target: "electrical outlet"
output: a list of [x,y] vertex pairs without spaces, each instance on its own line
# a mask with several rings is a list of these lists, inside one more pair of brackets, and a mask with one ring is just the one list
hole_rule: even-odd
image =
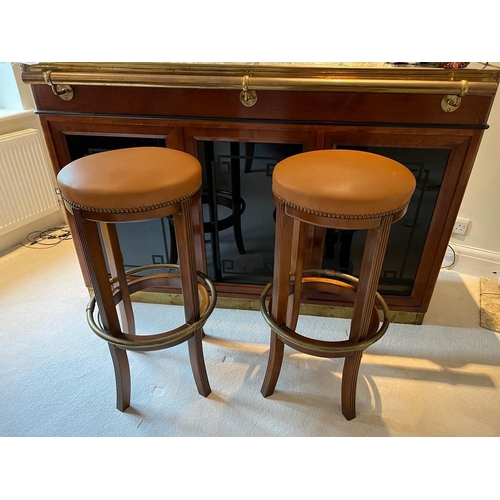
[[469,219],[461,218],[457,218],[453,228],[453,234],[456,234],[465,235],[467,231],[470,220]]

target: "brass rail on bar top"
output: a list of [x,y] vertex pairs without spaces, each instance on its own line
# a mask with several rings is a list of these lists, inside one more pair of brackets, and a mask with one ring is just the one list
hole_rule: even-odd
[[444,94],[442,105],[443,111],[451,112],[459,107],[461,98],[466,95],[495,95],[498,85],[499,71],[454,70],[449,72],[443,69],[414,71],[395,69],[357,69],[309,66],[263,66],[219,64],[178,64],[159,63],[155,64],[67,63],[41,63],[33,65],[23,65],[22,80],[28,84],[48,84],[55,94],[66,100],[71,100],[73,96],[72,86],[113,86],[214,89],[240,89],[240,101],[246,106],[253,106],[257,100],[257,90],[285,91],[356,92]]

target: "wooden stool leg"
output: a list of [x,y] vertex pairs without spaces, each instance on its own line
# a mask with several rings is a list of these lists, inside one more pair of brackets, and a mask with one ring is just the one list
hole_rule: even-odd
[[[350,330],[350,339],[354,344],[366,339],[369,332],[370,320],[375,301],[375,296],[379,280],[392,221],[392,215],[382,218],[379,227],[367,231],[367,235],[362,262]],[[362,355],[362,350],[345,359],[342,380],[342,412],[347,420],[353,419],[356,414],[355,410],[357,381]]]
[[293,281],[293,293],[289,296],[287,310],[287,319],[286,324],[290,329],[295,330],[297,326],[299,316],[300,308],[302,285],[302,280],[307,232],[307,224],[295,218],[293,229],[293,235],[291,243],[292,251],[291,258],[290,275]]
[[284,343],[279,339],[274,331],[271,331],[270,346],[268,361],[265,377],[261,389],[261,394],[265,397],[272,395],[275,389],[282,365],[284,354]]
[[127,354],[125,350],[116,347],[115,345],[108,343],[113,364],[115,376],[116,390],[116,406],[119,411],[125,411],[130,406],[131,390],[131,382],[130,369]]
[[[207,274],[206,255],[205,248],[204,231],[203,212],[201,196],[200,196],[196,203],[190,206],[194,235],[193,237],[194,241],[194,246],[196,254],[196,268],[206,274]],[[202,330],[202,337],[206,336],[204,330]]]
[[[182,202],[181,211],[174,215],[175,233],[176,231],[179,260],[181,282],[185,316],[186,321],[189,325],[199,319],[200,315],[197,281],[196,258],[194,247],[193,228],[193,222],[190,216],[191,212],[190,199]],[[201,328],[194,332],[193,337],[188,340],[188,345],[190,361],[194,377],[198,391],[202,396],[208,396],[211,392],[202,349],[202,338],[203,332]]]
[[[135,322],[131,299],[128,288],[127,280],[116,228],[115,224],[100,224],[101,233],[106,252],[108,264],[112,278],[117,279],[122,295],[122,300],[118,306],[122,324],[122,332],[133,335],[136,333]],[[127,409],[130,405],[131,391],[131,379],[128,358],[126,351],[118,348],[112,344],[108,344],[114,368],[116,388],[116,406],[118,410],[123,411]]]
[[[97,224],[83,218],[79,210],[73,209],[74,220],[80,239],[83,254],[89,273],[90,279],[94,292],[103,327],[110,335],[116,335],[121,333],[119,320],[109,280],[108,273],[99,235]],[[109,343],[115,373],[117,405],[118,410],[123,411],[129,406],[131,389],[130,372],[126,351],[117,348]]]
[[[294,220],[284,214],[284,205],[278,201],[276,213],[276,230],[274,256],[274,270],[272,300],[271,317],[276,325],[285,325],[287,320],[287,308],[290,285],[290,276],[292,249],[290,243],[292,240]],[[263,384],[261,390],[262,396],[267,397],[273,393],[278,379],[282,364],[284,352],[284,344],[277,336],[275,332],[271,330],[270,350],[266,372]]]
[[342,377],[341,400],[343,414],[347,420],[352,420],[356,415],[356,393],[358,376],[362,355],[362,351],[358,351],[351,356],[345,358]]
[[100,224],[101,233],[105,248],[109,267],[112,278],[117,280],[122,294],[122,300],[118,306],[122,322],[122,328],[123,332],[133,335],[135,334],[135,323],[130,294],[128,288],[127,278],[125,274],[123,259],[119,243],[116,226],[115,224],[107,224]]

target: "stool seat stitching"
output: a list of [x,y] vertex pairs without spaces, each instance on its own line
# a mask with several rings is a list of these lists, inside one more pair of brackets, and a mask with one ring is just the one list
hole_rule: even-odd
[[273,190],[273,193],[278,200],[278,201],[291,208],[307,213],[314,215],[328,218],[343,219],[373,219],[383,217],[400,212],[401,211],[408,206],[409,202],[398,208],[388,211],[380,213],[368,214],[340,214],[324,212],[317,211],[312,209],[295,204],[288,201],[277,194]]
[[104,213],[135,213],[144,212],[164,208],[168,206],[174,205],[190,198],[201,188],[201,183],[196,189],[182,197],[157,204],[140,207],[118,208],[114,208],[92,207],[79,204],[72,201],[62,194],[64,201],[74,208],[91,212]]

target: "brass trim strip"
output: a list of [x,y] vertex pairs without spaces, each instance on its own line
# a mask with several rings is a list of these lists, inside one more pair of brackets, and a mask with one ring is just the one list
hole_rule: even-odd
[[[276,75],[260,76],[257,71],[242,67],[239,71],[218,71],[215,66],[212,72],[184,71],[168,71],[168,66],[162,71],[126,71],[125,67],[111,71],[107,68],[91,71],[79,71],[80,67],[73,71],[66,71],[55,68],[25,66],[21,77],[26,84],[46,84],[44,73],[50,70],[50,78],[53,85],[116,86],[174,88],[186,88],[242,90],[242,78],[247,76],[248,88],[252,90],[271,90],[345,92],[410,93],[435,93],[465,95],[494,95],[498,85],[498,81],[471,81],[469,77],[474,78],[473,70],[470,74],[463,72],[458,75],[448,75],[448,79],[444,79],[444,75],[435,75],[436,79],[413,79],[410,73],[404,78],[398,73],[398,78],[370,78],[370,73],[364,72],[361,78],[359,72],[351,75],[345,72],[336,74],[335,72],[321,74],[300,72],[282,73],[278,71]],[[455,81],[453,76],[466,77]]]

